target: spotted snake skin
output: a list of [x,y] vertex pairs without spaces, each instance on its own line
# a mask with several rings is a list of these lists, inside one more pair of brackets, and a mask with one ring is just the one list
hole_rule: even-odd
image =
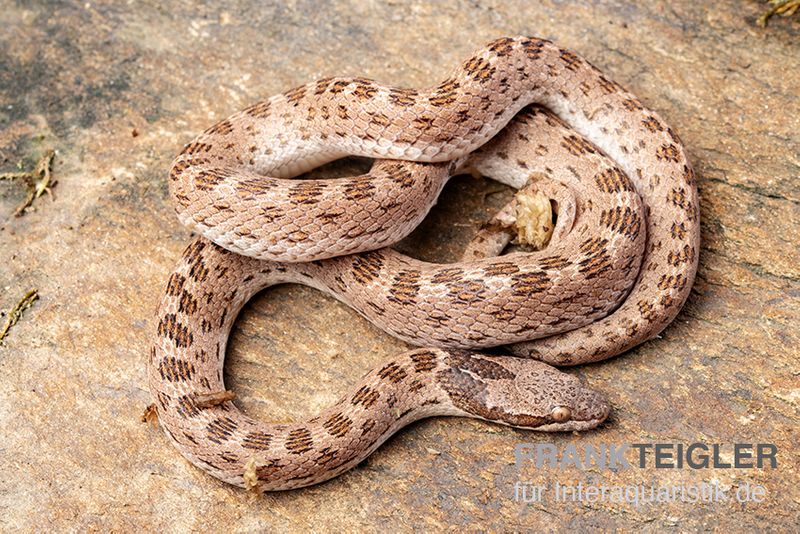
[[[437,87],[421,91],[391,88],[366,79],[330,78],[302,86],[255,105],[220,122],[189,143],[173,164],[169,183],[180,221],[202,235],[189,245],[169,281],[158,315],[157,333],[148,368],[158,419],[172,442],[191,462],[226,482],[266,491],[300,487],[324,481],[354,466],[400,428],[417,419],[437,415],[462,415],[538,430],[585,430],[602,423],[610,409],[600,395],[545,364],[572,365],[609,358],[655,336],[674,318],[688,296],[697,266],[699,223],[696,181],[679,138],[656,114],[577,55],[540,38],[500,38],[477,52]],[[406,353],[376,367],[333,407],[301,424],[266,424],[245,416],[229,399],[209,406],[197,401],[199,395],[225,391],[222,374],[226,342],[237,313],[250,297],[265,287],[286,282],[307,284],[335,296],[382,329],[416,346],[432,347]],[[496,221],[503,221],[523,192],[540,191],[556,201],[558,217],[552,240],[544,250],[500,255],[509,229],[489,226],[469,246],[463,262],[445,265],[422,262],[386,248],[408,234],[428,212],[450,175],[465,170],[497,179],[521,191]],[[298,174],[346,154],[380,158],[368,174],[347,180],[291,180]],[[505,344],[516,357],[466,352]]]

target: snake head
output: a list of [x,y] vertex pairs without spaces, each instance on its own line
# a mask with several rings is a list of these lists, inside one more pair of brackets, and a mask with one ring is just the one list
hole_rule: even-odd
[[509,424],[542,431],[569,431],[586,430],[594,428],[604,421],[610,413],[610,405],[600,393],[587,387],[580,379],[537,361],[515,358],[514,364],[517,368],[514,383],[515,392],[508,392],[517,399],[514,405],[519,407],[519,413],[512,417]]
[[560,371],[540,361],[507,356],[490,356],[474,353],[460,352],[451,354],[449,359],[450,367],[439,375],[439,382],[449,394],[451,400],[456,407],[472,416],[515,427],[544,431],[572,431],[592,429],[604,421],[610,413],[610,406],[601,394],[585,386],[578,378]]

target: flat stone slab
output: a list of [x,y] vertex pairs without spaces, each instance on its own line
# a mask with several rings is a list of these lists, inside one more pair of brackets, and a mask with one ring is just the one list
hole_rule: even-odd
[[[763,6],[750,1],[734,7],[693,1],[598,4],[551,2],[368,3],[260,2],[248,0],[231,7],[144,7],[136,3],[5,3],[0,18],[0,171],[32,166],[45,149],[57,149],[52,176],[58,183],[20,218],[11,215],[27,193],[21,184],[0,181],[0,309],[9,309],[31,288],[41,296],[10,331],[0,351],[0,528],[5,531],[58,530],[361,530],[452,530],[648,529],[791,530],[798,520],[800,254],[798,250],[800,153],[800,33],[796,20],[773,19],[766,30],[754,24]],[[686,308],[661,337],[609,362],[571,369],[610,398],[614,416],[599,431],[582,434],[539,434],[455,418],[422,421],[400,433],[356,469],[328,483],[303,490],[257,496],[221,483],[185,462],[157,428],[139,421],[150,401],[145,370],[156,308],[170,271],[191,236],[178,224],[167,198],[166,176],[172,158],[198,131],[258,99],[326,75],[361,75],[415,88],[435,83],[475,48],[500,35],[544,36],[580,53],[659,112],[685,141],[699,178],[704,241],[698,279]],[[285,422],[310,415],[332,402],[372,365],[408,347],[375,329],[351,310],[311,289],[286,285],[260,294],[239,316],[228,353],[225,377],[242,408],[256,417]],[[656,442],[774,443],[779,449],[777,470],[699,469],[557,470],[514,465],[517,444],[589,445]],[[461,177],[451,180],[430,218],[400,248],[423,259],[453,261],[475,231],[510,194],[492,181]],[[609,486],[718,484],[732,498],[711,504],[554,501],[554,483]],[[514,499],[518,481],[550,487],[542,503],[524,503]],[[747,484],[765,487],[764,502],[738,503],[732,495]],[[364,169],[364,161],[347,161],[322,171],[334,174]]]

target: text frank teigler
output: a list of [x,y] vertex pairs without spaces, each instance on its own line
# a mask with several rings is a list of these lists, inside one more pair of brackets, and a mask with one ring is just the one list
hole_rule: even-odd
[[[744,444],[656,443],[607,444],[578,446],[569,444],[559,451],[554,443],[523,443],[516,446],[514,463],[520,469],[527,468],[564,470],[568,468],[597,472],[647,468],[664,469],[716,470],[721,469],[777,469],[777,446],[769,443]],[[522,480],[514,484],[513,497],[516,502],[531,503],[547,501],[592,503],[597,502],[624,503],[636,505],[673,502],[690,503],[706,503],[734,501],[760,503],[766,499],[766,489],[762,486],[745,481],[729,487],[722,487],[715,476],[709,481],[669,485],[647,484],[614,485],[602,483],[567,483],[555,480],[544,485]]]

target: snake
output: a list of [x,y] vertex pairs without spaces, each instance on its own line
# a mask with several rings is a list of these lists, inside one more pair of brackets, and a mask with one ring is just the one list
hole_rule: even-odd
[[[358,464],[401,427],[426,416],[457,415],[543,431],[589,430],[603,422],[611,409],[603,397],[574,377],[547,365],[573,365],[610,358],[657,335],[671,322],[687,298],[696,272],[699,244],[699,210],[695,177],[680,139],[657,114],[578,55],[541,38],[500,38],[477,51],[440,84],[427,90],[399,89],[361,78],[326,78],[273,97],[218,122],[184,147],[170,170],[169,186],[179,220],[200,234],[186,249],[170,277],[157,314],[157,330],[149,361],[149,381],[159,422],[170,440],[189,461],[225,482],[262,491],[292,489],[328,480]],[[422,348],[400,355],[371,370],[331,408],[301,423],[265,423],[248,417],[224,394],[223,367],[226,343],[238,311],[258,291],[278,283],[302,283],[331,294],[388,333]],[[493,178],[519,189],[515,197],[468,246],[461,263],[437,264],[413,259],[387,247],[408,234],[425,217],[450,176],[464,170]],[[509,220],[543,197],[555,208],[551,241],[540,250],[499,254],[508,242]],[[336,180],[292,180],[298,174],[348,154],[378,159],[366,175]],[[507,344],[511,356],[471,352]]]

